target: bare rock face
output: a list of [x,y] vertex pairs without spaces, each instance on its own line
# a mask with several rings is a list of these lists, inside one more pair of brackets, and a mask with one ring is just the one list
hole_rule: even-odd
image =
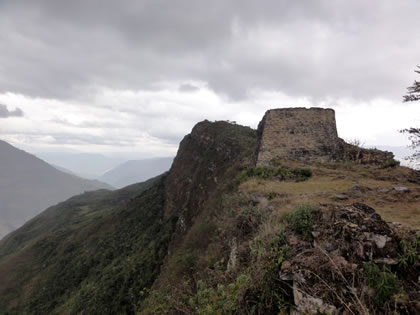
[[330,109],[316,108],[282,108],[267,111],[258,127],[258,142],[256,162],[257,166],[269,166],[271,162],[276,159],[321,161],[336,160],[350,160],[362,163],[373,163],[380,164],[392,159],[394,155],[390,152],[386,152],[378,150],[370,150],[357,147],[346,143],[338,137],[334,110]]
[[227,172],[232,167],[240,165],[243,159],[252,156],[256,143],[256,132],[250,128],[224,122],[214,122],[204,121],[197,124],[189,135],[185,136],[180,145],[178,152],[171,169],[165,182],[166,189],[165,204],[165,217],[178,216],[177,232],[181,233],[189,228],[193,219],[202,209],[203,205],[211,194],[217,189],[227,189],[223,187],[225,179],[231,180]]

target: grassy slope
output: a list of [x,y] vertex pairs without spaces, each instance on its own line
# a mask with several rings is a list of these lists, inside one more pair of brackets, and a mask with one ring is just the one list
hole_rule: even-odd
[[[173,249],[142,308],[141,314],[171,314],[175,313],[196,314],[276,314],[282,309],[287,309],[293,302],[289,285],[279,279],[279,271],[283,269],[283,264],[292,252],[299,253],[300,245],[288,245],[284,238],[287,225],[284,221],[284,216],[296,206],[301,204],[326,205],[329,209],[335,205],[345,206],[357,202],[363,202],[373,207],[388,221],[398,221],[416,229],[420,228],[420,208],[419,203],[420,185],[412,181],[418,181],[419,174],[403,167],[387,168],[343,162],[320,165],[311,165],[290,161],[279,164],[290,169],[300,169],[310,167],[314,175],[306,181],[247,178],[233,171],[229,175],[231,184],[236,188],[230,190],[222,189],[211,194],[180,245]],[[363,302],[371,312],[382,312],[372,302]],[[397,192],[392,188],[398,184],[410,188],[409,192]],[[341,201],[336,198],[336,194],[346,194],[349,199]],[[366,274],[360,273],[360,281],[366,281]],[[313,225],[308,225],[309,236]],[[235,186],[240,178],[243,182]],[[417,279],[418,273],[411,278]],[[387,305],[395,302],[390,300]]]
[[159,178],[142,184],[138,184],[113,192],[95,192],[82,194],[49,209],[6,238],[0,246],[0,310],[7,310],[11,313],[66,314],[76,313],[83,310],[90,314],[114,314],[117,310],[132,314],[141,300],[141,290],[151,285],[166,254],[166,249],[173,227],[172,220],[160,221],[163,214],[163,179]]

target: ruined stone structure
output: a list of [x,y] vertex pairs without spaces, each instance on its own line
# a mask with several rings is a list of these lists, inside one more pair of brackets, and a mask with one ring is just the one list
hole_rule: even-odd
[[258,140],[257,157],[256,162],[257,166],[269,166],[272,161],[278,159],[307,160],[316,161],[339,160],[350,160],[357,161],[361,163],[382,163],[393,158],[393,154],[389,152],[385,152],[377,150],[370,150],[357,147],[346,143],[338,137],[335,118],[335,113],[333,109],[313,108],[282,108],[267,111],[258,127]]
[[336,152],[339,145],[339,140],[336,129],[335,114],[332,109],[312,108],[308,109],[304,108],[284,108],[280,109],[274,109],[267,111],[259,125],[258,129],[259,139],[257,165],[261,166],[265,166],[269,165],[270,161],[277,158],[296,159],[308,158],[327,159]]

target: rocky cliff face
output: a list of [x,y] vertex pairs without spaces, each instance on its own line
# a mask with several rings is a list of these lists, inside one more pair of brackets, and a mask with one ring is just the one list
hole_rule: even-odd
[[212,123],[208,121],[204,121],[197,124],[189,135],[185,136],[180,145],[178,152],[166,181],[165,216],[175,215],[179,217],[178,222],[178,231],[185,231],[191,224],[192,220],[208,197],[218,187],[223,186],[227,176],[227,172],[230,168],[247,160],[251,162],[252,153],[256,144],[256,132],[250,128],[231,124],[223,121]]

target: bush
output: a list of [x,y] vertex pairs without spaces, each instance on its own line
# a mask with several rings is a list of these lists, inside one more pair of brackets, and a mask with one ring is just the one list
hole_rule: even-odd
[[403,255],[399,255],[399,267],[402,269],[406,269],[410,266],[412,266],[418,263],[420,259],[420,236],[417,236],[417,237],[414,241],[410,242],[403,240],[400,243],[403,253]]
[[394,159],[390,159],[390,160],[385,161],[382,166],[382,168],[392,168],[396,167],[400,165],[400,162]]
[[239,275],[232,283],[225,285],[220,283],[215,287],[208,286],[203,280],[197,280],[196,293],[188,298],[188,304],[195,313],[200,314],[232,314],[237,313],[240,304],[240,300],[245,292],[250,278],[248,274],[244,273]]
[[274,170],[274,176],[278,177],[280,179],[284,180],[289,179],[293,177],[293,175],[291,171],[285,168],[279,167]]
[[302,204],[294,207],[291,213],[286,215],[286,220],[292,228],[298,233],[302,235],[305,240],[311,240],[312,237],[313,215],[318,209],[312,205],[308,204]]
[[254,206],[250,205],[242,208],[242,210],[235,218],[234,224],[234,228],[235,234],[241,238],[246,238],[253,235],[257,230],[260,225],[264,220],[264,213],[259,209]]
[[269,200],[275,199],[274,198],[278,195],[274,192],[270,192],[266,193],[266,198]]
[[394,294],[398,293],[399,289],[398,278],[394,273],[390,272],[388,268],[384,265],[382,272],[376,263],[369,262],[369,263],[364,264],[364,269],[367,275],[368,279],[368,283],[369,287],[375,289],[375,294],[374,301],[377,306],[381,306],[391,298]]
[[251,168],[247,170],[247,176],[250,177],[256,177],[266,179],[270,178],[274,176],[275,176],[275,169],[271,168],[259,167],[255,167],[257,168]]
[[303,168],[299,170],[299,175],[305,178],[309,178],[312,177],[312,170],[309,168]]
[[312,176],[312,170],[308,168],[297,169],[295,170],[290,170],[286,168],[280,167],[276,168],[262,167],[258,167],[254,168],[250,168],[246,171],[245,176],[249,178],[250,177],[255,177],[263,179],[276,178],[281,180],[285,180],[294,178],[298,181],[304,181]]

